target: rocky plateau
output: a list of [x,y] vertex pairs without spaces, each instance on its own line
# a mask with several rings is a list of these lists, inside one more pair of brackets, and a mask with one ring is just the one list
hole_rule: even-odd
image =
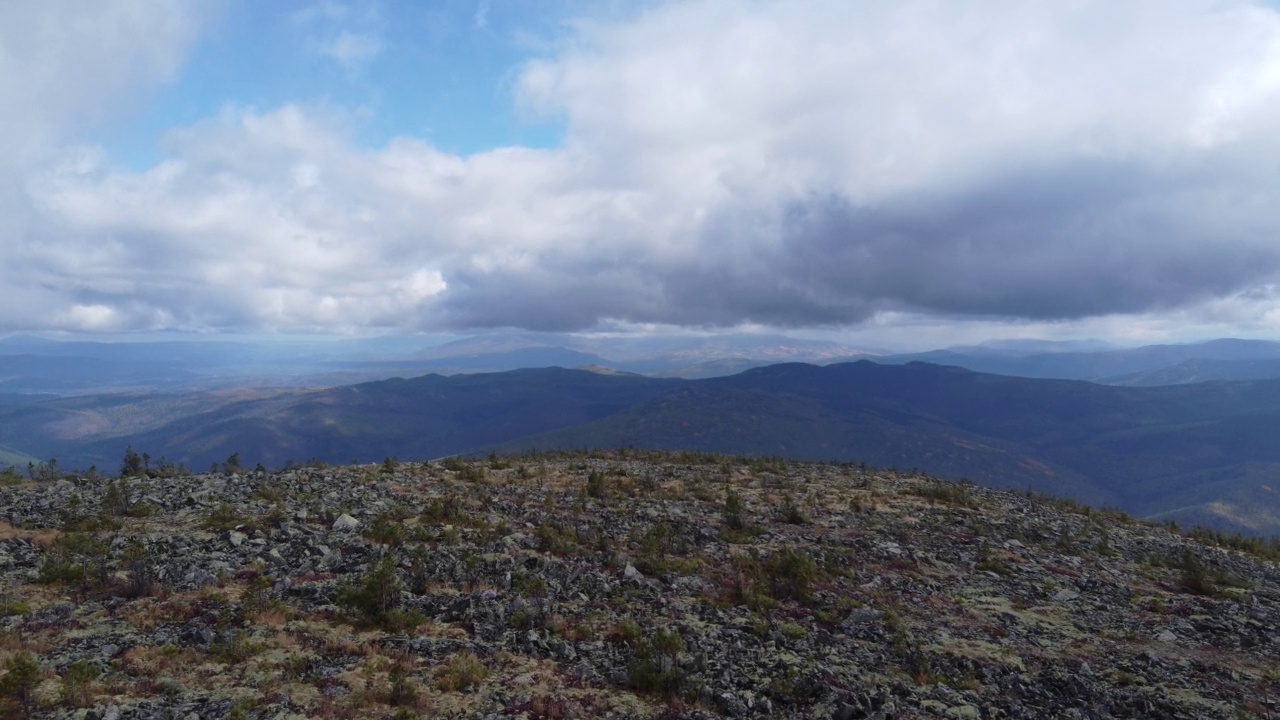
[[1144,524],[1113,510],[855,465],[816,464],[699,454],[620,451],[340,467],[306,466],[286,470],[10,482],[0,492],[0,716],[95,720],[357,718],[765,718],[994,720],[998,718],[1280,718],[1280,548],[1270,542]]

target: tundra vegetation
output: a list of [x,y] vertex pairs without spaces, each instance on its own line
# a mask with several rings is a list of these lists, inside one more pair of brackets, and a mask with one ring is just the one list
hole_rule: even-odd
[[696,453],[598,452],[354,465],[292,464],[282,471],[247,470],[237,455],[204,474],[164,472],[130,448],[118,477],[36,473],[5,477],[0,499],[0,716],[20,718],[310,717],[330,718],[504,717],[539,718],[638,717],[1052,717],[1072,709],[1082,717],[1267,718],[1280,716],[1280,575],[1277,542],[1141,523],[1118,511],[853,464],[812,464]]

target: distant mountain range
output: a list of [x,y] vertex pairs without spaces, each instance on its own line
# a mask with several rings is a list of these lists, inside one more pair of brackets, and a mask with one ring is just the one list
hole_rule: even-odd
[[1010,376],[1088,380],[1106,384],[1150,386],[1210,381],[1280,377],[1280,342],[1226,339],[1193,344],[1116,348],[1099,341],[1003,340],[920,353],[892,354],[823,341],[764,334],[734,334],[707,336],[590,337],[559,334],[516,333],[475,336],[423,347],[427,340],[402,337],[339,341],[286,342],[266,341],[67,342],[20,336],[0,339],[0,392],[77,394],[84,393],[156,391],[207,391],[240,388],[301,388],[332,387],[397,376],[480,373],[539,367],[592,368],[664,378],[696,379],[726,376],[781,362],[802,362],[821,365],[865,359],[892,365],[920,361]]
[[1280,449],[1274,430],[1280,426],[1280,380],[1224,381],[1160,387],[1115,387],[1079,381],[1007,377],[921,363],[885,365],[864,361],[825,366],[791,363],[758,368],[732,376],[691,381],[558,368],[389,380],[322,390],[184,394],[134,394],[25,400],[0,395],[0,444],[11,457],[59,458],[62,466],[95,464],[114,471],[126,445],[200,470],[237,452],[245,463],[276,467],[289,460],[374,461],[387,457],[428,458],[451,454],[626,446],[853,461],[969,479],[997,487],[1032,488],[1095,503],[1117,505],[1146,518],[1170,518],[1266,534],[1280,533]]
[[1196,358],[1165,367],[1106,378],[1108,384],[1139,386],[1153,386],[1187,384],[1217,380],[1239,380],[1280,378],[1280,358],[1246,359],[1216,359]]
[[253,341],[73,342],[21,336],[0,339],[0,392],[51,393],[64,394],[149,391],[202,391],[249,387],[289,388],[339,386],[396,376],[414,376],[432,373],[447,375],[543,367],[596,367],[651,376],[693,378],[731,374],[748,368],[786,361],[822,363],[868,356],[868,352],[836,343],[760,334],[595,338],[556,334],[497,334],[463,338],[425,347],[428,338],[379,338],[337,341]]
[[798,339],[779,335],[753,334],[728,334],[707,337],[672,336],[610,338],[580,338],[569,336],[510,335],[467,338],[429,349],[420,358],[433,371],[498,371],[517,368],[558,366],[565,367],[595,366],[644,375],[691,379],[731,374],[753,367],[792,361],[823,363],[867,356],[871,353],[834,342]]
[[1106,384],[1139,385],[1178,384],[1211,380],[1280,377],[1280,343],[1258,340],[1219,339],[1201,343],[1174,345],[1155,345],[1123,349],[1039,352],[996,346],[989,347],[975,346],[911,354],[876,357],[875,361],[885,363],[903,363],[917,361],[962,367],[981,372],[1024,377],[1088,380]]
[[92,343],[13,337],[0,340],[0,467],[58,458],[63,466],[116,468],[126,444],[198,470],[238,452],[246,462],[276,467],[290,460],[342,462],[540,449],[627,446],[858,461],[962,477],[1001,487],[1030,487],[1091,502],[1116,504],[1138,515],[1280,534],[1280,453],[1271,437],[1280,420],[1280,342],[1228,339],[1193,344],[1116,348],[1097,341],[1006,340],[907,355],[873,354],[837,343],[758,334],[616,338],[537,334],[492,334],[425,347],[409,339],[297,343],[218,342]]

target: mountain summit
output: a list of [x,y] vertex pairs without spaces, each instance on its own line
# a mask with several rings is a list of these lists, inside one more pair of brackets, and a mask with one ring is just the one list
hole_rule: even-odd
[[3,689],[9,717],[58,718],[102,717],[527,718],[1029,718],[1061,715],[1189,720],[1268,717],[1280,689],[1275,660],[1280,653],[1280,547],[1240,538],[1184,537],[1110,511],[862,466],[813,464],[708,455],[628,452],[346,467],[310,466],[282,472],[28,483],[0,488],[0,622],[6,631]]

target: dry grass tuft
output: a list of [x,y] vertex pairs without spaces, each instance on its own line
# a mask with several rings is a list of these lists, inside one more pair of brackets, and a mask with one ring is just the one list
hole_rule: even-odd
[[46,548],[51,547],[63,534],[60,530],[52,529],[26,529],[15,526],[6,521],[0,520],[0,541],[20,539],[27,540]]

